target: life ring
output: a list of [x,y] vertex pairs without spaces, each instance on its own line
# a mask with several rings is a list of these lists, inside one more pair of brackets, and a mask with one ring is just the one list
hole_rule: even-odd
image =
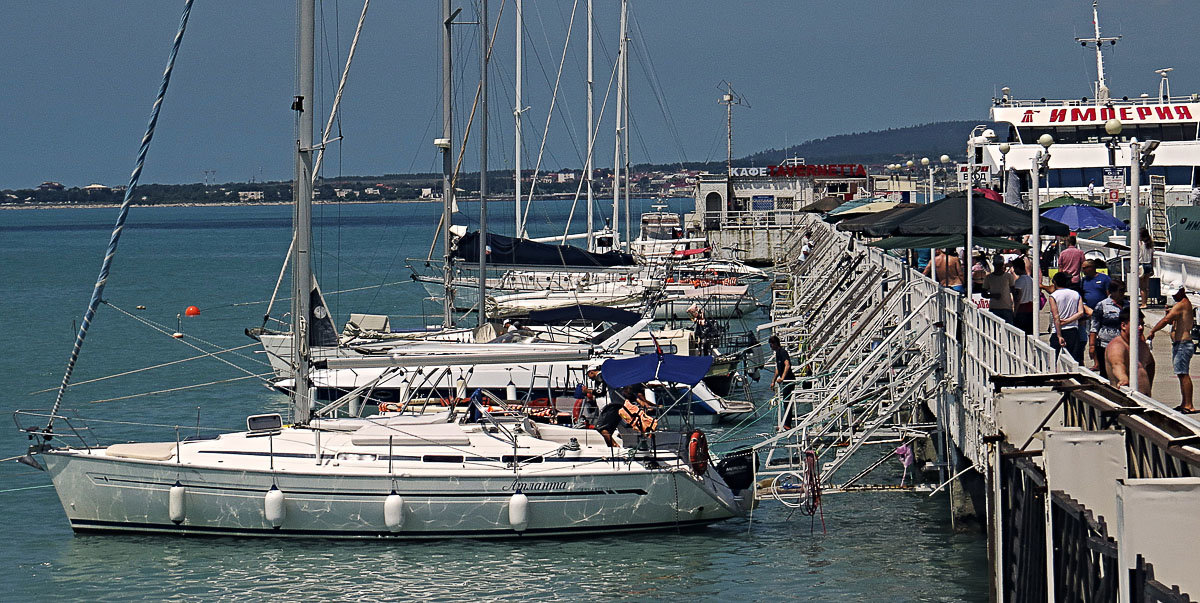
[[398,412],[402,410],[403,406],[401,403],[395,402],[382,402],[378,404],[378,411],[382,413],[387,412]]
[[688,462],[693,472],[697,475],[702,475],[707,471],[709,460],[709,455],[708,446],[705,434],[699,430],[694,430],[689,437],[688,450]]

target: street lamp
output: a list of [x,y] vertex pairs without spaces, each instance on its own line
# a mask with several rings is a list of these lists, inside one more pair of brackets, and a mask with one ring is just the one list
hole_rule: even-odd
[[964,272],[967,276],[965,286],[966,296],[968,303],[973,303],[973,230],[974,222],[973,199],[975,156],[975,145],[980,142],[986,143],[988,139],[987,134],[992,131],[982,124],[974,127],[968,140],[968,162],[966,208],[966,227],[964,255],[967,268]]
[[1006,193],[1007,170],[1006,169],[1006,157],[1011,149],[1011,145],[1006,142],[1000,144],[998,148],[1002,158],[1001,183],[1001,192]]
[[1048,173],[1048,165],[1050,158],[1049,149],[1054,143],[1053,137],[1049,134],[1043,134],[1037,141],[1044,149],[1037,152],[1032,161],[1030,206],[1031,210],[1031,247],[1032,277],[1037,285],[1035,289],[1034,310],[1032,314],[1032,329],[1034,337],[1040,337],[1040,313],[1038,305],[1042,282],[1040,260],[1041,251],[1040,238],[1040,174],[1044,170]]
[[1113,118],[1106,121],[1104,128],[1109,137],[1106,146],[1108,150],[1109,167],[1115,167],[1115,158],[1116,152],[1119,147],[1119,136],[1123,129],[1123,123],[1118,119]]

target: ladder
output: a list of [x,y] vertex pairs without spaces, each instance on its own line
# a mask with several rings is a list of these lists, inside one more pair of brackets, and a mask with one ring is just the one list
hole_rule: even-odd
[[1151,194],[1150,195],[1149,229],[1155,247],[1163,249],[1169,245],[1171,236],[1166,210],[1165,195],[1165,176],[1158,175],[1149,176]]

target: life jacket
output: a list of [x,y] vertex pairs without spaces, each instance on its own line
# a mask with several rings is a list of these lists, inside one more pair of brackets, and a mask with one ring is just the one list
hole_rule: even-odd
[[644,411],[636,402],[629,400],[625,400],[619,411],[620,418],[636,430],[644,434],[656,430],[658,421]]

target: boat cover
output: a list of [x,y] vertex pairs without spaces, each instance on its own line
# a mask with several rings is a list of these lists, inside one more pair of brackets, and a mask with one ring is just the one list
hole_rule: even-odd
[[[494,264],[535,265],[554,266],[631,266],[636,264],[631,254],[617,252],[593,253],[577,247],[566,245],[554,245],[489,233],[487,237],[488,255],[487,263]],[[465,261],[478,261],[479,232],[475,231],[466,234],[460,238],[454,253],[457,259]]]
[[628,326],[636,324],[641,318],[637,313],[621,309],[592,305],[579,304],[557,308],[531,311],[528,317],[528,322],[539,323],[557,323],[575,320],[587,320],[595,322],[610,322]]
[[601,376],[610,387],[621,387],[651,381],[673,382],[695,386],[708,372],[713,362],[713,356],[682,356],[671,354],[654,353],[630,358],[610,358],[601,365]]

